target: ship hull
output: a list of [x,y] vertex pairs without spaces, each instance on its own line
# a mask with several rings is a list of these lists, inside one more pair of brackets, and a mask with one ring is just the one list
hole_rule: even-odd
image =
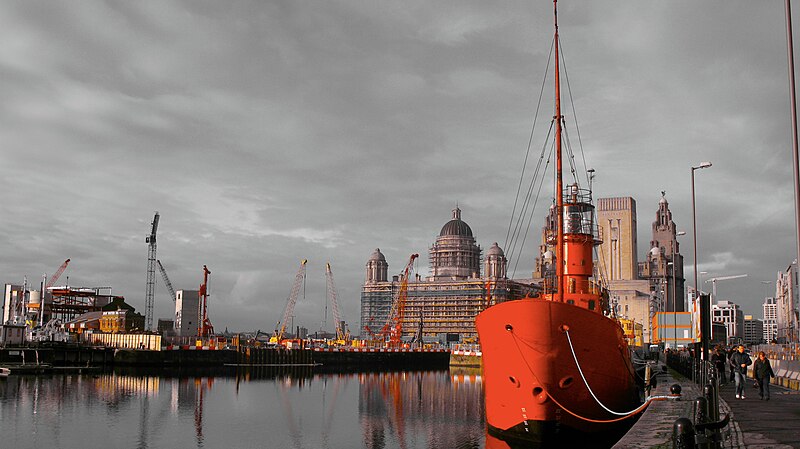
[[[477,316],[476,323],[483,351],[483,373],[487,423],[490,434],[511,441],[519,440],[543,443],[552,442],[584,441],[588,438],[599,444],[619,438],[633,424],[633,418],[609,423],[619,417],[604,410],[592,396],[586,383],[600,402],[610,409],[621,413],[633,410],[640,404],[634,373],[623,331],[616,321],[590,310],[562,302],[527,298],[493,305]],[[572,353],[572,348],[585,378],[584,382]]]

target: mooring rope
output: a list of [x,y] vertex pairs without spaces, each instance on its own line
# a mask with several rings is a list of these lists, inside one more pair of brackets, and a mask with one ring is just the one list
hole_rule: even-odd
[[646,402],[632,411],[624,412],[617,412],[610,409],[601,402],[597,397],[589,385],[578,360],[570,337],[569,330],[565,327],[564,332],[565,332],[570,348],[574,360],[579,373],[581,376],[587,389],[593,398],[603,409],[612,414],[618,416],[629,416],[638,413],[646,407],[652,399],[648,398]]

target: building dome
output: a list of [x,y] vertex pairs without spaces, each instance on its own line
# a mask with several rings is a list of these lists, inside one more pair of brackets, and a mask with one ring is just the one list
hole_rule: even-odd
[[381,252],[379,248],[376,248],[369,258],[369,261],[381,261],[385,262],[386,261],[385,257]]
[[452,236],[473,237],[472,231],[469,225],[465,222],[461,220],[461,212],[458,207],[453,210],[453,219],[444,225],[441,230],[439,236]]
[[496,242],[487,250],[486,254],[487,258],[491,256],[504,256],[504,252],[503,251],[499,246],[497,242]]
[[385,256],[381,253],[379,248],[376,248],[370,257],[366,264],[366,283],[386,282],[388,275],[388,264],[386,261]]
[[453,211],[452,219],[443,226],[433,245],[429,250],[430,258],[431,280],[456,280],[474,278],[479,278],[481,270],[481,249],[476,243],[471,228],[461,218],[461,211],[457,206]]

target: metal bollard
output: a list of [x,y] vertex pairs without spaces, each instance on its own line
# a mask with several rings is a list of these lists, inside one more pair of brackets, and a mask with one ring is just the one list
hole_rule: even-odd
[[[716,383],[716,379],[712,378],[710,382],[704,387],[704,395],[708,403],[707,412],[707,422],[712,423],[719,421],[719,405],[718,388]],[[705,435],[708,436],[713,447],[719,447],[719,443],[721,440],[721,433],[719,429],[712,428],[704,430]]]
[[694,410],[694,425],[706,423],[708,420],[708,412],[707,414],[708,406],[708,402],[705,397],[698,397],[695,399]]
[[695,449],[695,431],[692,422],[688,418],[683,417],[676,419],[673,425],[673,449]]
[[704,395],[708,403],[708,409],[707,407],[708,416],[708,420],[713,422],[719,420],[719,401],[718,397],[717,388],[713,382],[708,384],[704,388]]

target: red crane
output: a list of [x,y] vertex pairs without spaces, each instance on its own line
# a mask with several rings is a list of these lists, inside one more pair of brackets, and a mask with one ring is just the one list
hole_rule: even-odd
[[207,297],[208,299],[207,289],[208,275],[211,273],[208,269],[206,265],[203,266],[204,275],[203,282],[199,289],[199,295],[201,316],[199,318],[198,336],[203,337],[207,337],[213,334],[214,332],[213,326],[210,321],[207,314]]
[[407,297],[408,284],[409,278],[413,269],[413,264],[419,256],[417,253],[411,255],[409,261],[404,270],[399,291],[390,317],[390,322],[391,328],[389,329],[390,343],[393,346],[400,346],[402,337],[402,328]]
[[[53,286],[67,267],[71,259],[66,259],[46,284],[44,287],[45,291],[49,288]],[[43,296],[45,292],[42,292]]]

